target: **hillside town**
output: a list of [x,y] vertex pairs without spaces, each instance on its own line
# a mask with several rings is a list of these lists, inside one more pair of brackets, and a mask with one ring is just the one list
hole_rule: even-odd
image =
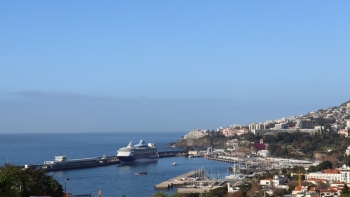
[[[190,150],[189,154],[195,156],[202,156],[206,158],[220,161],[233,163],[232,174],[226,179],[242,179],[252,177],[260,177],[256,182],[264,193],[271,196],[314,197],[320,197],[343,196],[350,193],[347,185],[350,185],[350,167],[339,160],[332,161],[323,154],[323,159],[309,158],[302,160],[287,158],[277,158],[272,156],[268,148],[269,144],[264,142],[262,137],[257,144],[238,136],[244,136],[247,134],[253,134],[256,136],[261,136],[276,135],[283,132],[288,133],[300,132],[312,135],[323,135],[323,133],[333,133],[338,134],[346,139],[349,138],[350,124],[350,100],[337,107],[333,107],[310,112],[306,115],[292,116],[275,120],[269,120],[263,123],[252,123],[245,126],[236,124],[226,127],[220,127],[213,131],[195,129],[183,136],[181,140],[185,141],[205,138],[213,132],[218,133],[226,137],[225,147],[220,147],[214,148],[210,147],[205,150]],[[235,182],[228,182],[227,187],[228,193],[242,192],[242,188]],[[347,147],[345,151],[336,153],[337,157],[346,158],[350,155],[349,139],[347,140]],[[250,148],[247,152],[239,148],[245,143],[250,144],[254,149]],[[295,186],[287,183],[292,180],[298,180]],[[259,169],[263,169],[263,172],[268,172],[269,176],[263,175]],[[334,150],[327,148],[325,152],[332,152],[335,156]],[[329,166],[325,167],[325,162],[329,162]],[[332,143],[337,144],[334,140]],[[283,190],[284,192],[277,194]]]
[[[281,132],[292,132],[298,130],[302,132],[314,133],[325,130],[337,132],[348,137],[348,133],[350,129],[350,102],[348,102],[343,104],[338,107],[334,107],[326,109],[321,109],[317,111],[312,111],[305,115],[295,116],[291,116],[288,118],[282,118],[275,120],[268,120],[263,123],[252,123],[246,126],[241,125],[237,124],[233,124],[227,127],[220,127],[216,129],[216,132],[220,132],[227,137],[238,135],[237,136],[248,133],[252,133],[256,135],[260,135],[271,134]],[[208,135],[209,130],[206,129],[202,130],[198,129],[194,129],[182,137],[183,139],[200,138],[204,136]],[[324,120],[321,122],[316,120]]]

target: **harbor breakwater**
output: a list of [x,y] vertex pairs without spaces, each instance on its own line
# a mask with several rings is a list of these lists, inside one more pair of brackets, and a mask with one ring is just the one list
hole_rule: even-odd
[[[44,164],[27,164],[22,168],[38,169],[42,169],[48,171],[57,171],[74,169],[87,168],[102,166],[110,165],[119,164],[121,163],[117,157],[118,156],[105,156],[101,157],[87,158],[75,159],[62,161],[56,162],[58,161],[45,161]],[[158,152],[159,156],[159,158],[169,157],[180,156],[185,156],[189,155],[181,151],[161,151],[163,152]],[[63,156],[55,156],[58,157],[65,157]]]

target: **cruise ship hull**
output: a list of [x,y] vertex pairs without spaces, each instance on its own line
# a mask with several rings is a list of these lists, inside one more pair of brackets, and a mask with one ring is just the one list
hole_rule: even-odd
[[118,156],[118,158],[120,162],[125,164],[128,163],[142,163],[156,161],[158,160],[158,157],[157,156],[151,157],[147,157],[137,158],[133,156],[128,156],[122,157],[124,156]]

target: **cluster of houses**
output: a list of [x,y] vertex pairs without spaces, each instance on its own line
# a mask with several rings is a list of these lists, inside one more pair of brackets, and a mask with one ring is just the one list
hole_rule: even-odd
[[[228,137],[237,135],[237,136],[251,132],[256,135],[260,135],[271,134],[279,132],[293,132],[297,130],[304,132],[314,133],[319,132],[325,130],[324,126],[317,125],[315,119],[319,118],[330,119],[334,119],[335,121],[328,130],[334,131],[344,135],[347,137],[349,136],[350,124],[350,101],[338,107],[334,107],[326,109],[322,109],[315,112],[310,112],[306,115],[295,116],[291,116],[288,118],[283,118],[272,121],[273,120],[269,120],[264,123],[254,123],[244,126],[238,124],[234,124],[228,127],[220,127],[215,131],[219,132]],[[183,139],[198,138],[208,135],[209,130],[202,130],[196,129],[183,136]],[[294,124],[286,124],[291,122]]]
[[323,185],[321,188],[313,187],[300,186],[295,189],[292,194],[296,194],[296,196],[305,196],[305,195],[329,197],[338,196],[340,196],[342,190],[344,186],[344,184],[346,184],[350,186],[350,167],[344,165],[340,168],[334,169],[326,169],[319,172],[314,172],[306,174],[305,175],[306,182],[308,182],[312,183],[317,186],[318,185]]
[[[323,170],[319,172],[315,172],[306,174],[292,174],[292,176],[298,176],[298,184],[292,192],[291,194],[284,195],[284,197],[337,197],[341,195],[341,192],[345,184],[350,185],[350,167],[346,166],[336,169],[329,169]],[[273,195],[273,189],[289,189],[288,182],[288,177],[276,175],[271,178],[265,178],[260,180],[259,184],[263,189],[267,193],[271,196]],[[232,187],[228,183],[228,192],[233,193],[240,189],[236,187]],[[309,183],[308,186],[303,186],[301,183],[301,178],[303,175],[305,178],[305,182]]]
[[[306,118],[302,118],[295,121],[295,126],[290,127],[285,123],[278,123],[274,124],[274,127],[266,129],[266,124],[258,123],[249,124],[248,127],[246,127],[239,125],[233,125],[225,128],[221,127],[216,131],[222,133],[225,137],[237,136],[248,133],[252,133],[256,135],[261,135],[272,134],[280,132],[292,132],[299,131],[303,132],[314,133],[322,131],[326,128],[323,126],[316,125],[316,121]],[[349,137],[350,124],[350,120],[345,120],[345,126],[341,126],[336,123],[331,126],[332,130],[348,137]],[[209,134],[209,130],[203,130],[195,129],[183,136],[183,139],[200,138]]]
[[[334,107],[320,110],[316,112],[310,112],[306,115],[302,115],[298,117],[292,116],[289,118],[283,118],[273,121],[267,121],[264,123],[255,123],[244,126],[235,124],[228,127],[220,127],[215,131],[219,132],[228,137],[233,136],[237,136],[248,133],[252,133],[256,135],[262,135],[271,134],[279,132],[293,132],[297,130],[303,132],[313,133],[320,132],[327,130],[337,132],[346,136],[349,137],[350,125],[350,101],[338,107]],[[319,172],[315,172],[304,174],[305,178],[305,182],[308,182],[314,186],[302,186],[299,173],[299,183],[292,192],[293,193],[285,196],[300,197],[340,197],[341,191],[346,183],[350,188],[350,167],[346,166],[342,166],[341,168],[323,170]],[[260,185],[264,187],[266,192],[271,195],[274,188],[289,189],[286,183],[288,181],[287,177],[279,176],[275,176],[272,178],[268,178],[260,180]],[[209,134],[209,130],[200,130],[196,129],[183,136],[183,139],[199,138]],[[263,157],[271,156],[265,144],[261,141],[260,143],[254,145],[257,151],[255,154]],[[326,128],[317,124],[316,118],[332,119],[336,121],[330,127]],[[238,145],[238,139],[229,140],[226,145],[233,148],[227,149],[234,151]],[[228,184],[228,191],[233,192],[237,191],[237,187],[232,187]],[[350,145],[344,154],[350,155]]]

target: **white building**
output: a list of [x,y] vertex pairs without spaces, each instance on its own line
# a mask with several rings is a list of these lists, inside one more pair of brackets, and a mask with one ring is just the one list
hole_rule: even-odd
[[345,165],[344,164],[342,168],[339,168],[341,176],[340,181],[340,182],[344,182],[349,183],[350,181],[350,167],[349,167]]
[[263,129],[265,129],[265,124],[259,123],[253,123],[248,125],[248,130],[251,131]]
[[341,181],[341,170],[337,169],[326,169],[319,172],[313,172],[306,175],[306,179],[308,180],[317,179],[328,180],[330,182],[337,182]]
[[340,134],[346,136],[344,137],[348,137],[349,133],[348,135],[348,130],[346,129],[341,129],[337,132]]
[[316,126],[314,127],[315,131],[323,131],[324,130],[324,126]]
[[348,146],[345,153],[347,156],[350,155],[350,146]]
[[279,177],[278,175],[274,175],[273,179],[269,178],[267,178],[260,180],[260,185],[265,186],[274,187],[278,188],[287,189],[288,191],[289,188],[290,187],[285,184],[288,180],[287,177]]
[[283,117],[283,118],[275,120],[276,123],[285,123],[287,119]]
[[183,140],[184,139],[199,138],[204,136],[207,135],[206,130],[193,130],[187,134],[183,136]]
[[286,124],[280,123],[279,124],[275,124],[274,128],[275,130],[288,129],[288,126]]
[[260,156],[267,157],[271,155],[270,151],[268,150],[259,150],[257,154]]
[[346,128],[344,129],[350,129],[350,120],[346,120]]

